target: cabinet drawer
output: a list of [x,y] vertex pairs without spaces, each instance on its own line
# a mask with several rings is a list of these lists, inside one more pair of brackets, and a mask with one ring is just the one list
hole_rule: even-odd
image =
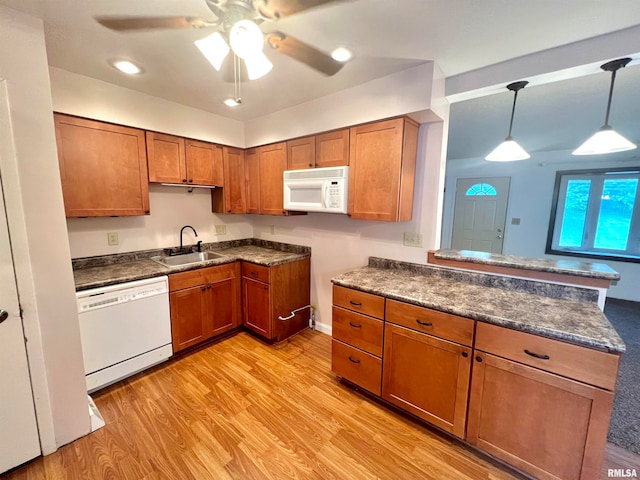
[[209,283],[213,283],[232,278],[237,277],[237,262],[227,264],[192,270],[169,275],[169,290],[171,292]]
[[476,334],[476,348],[496,355],[589,384],[610,390],[614,389],[617,376],[620,355],[607,353],[530,334],[484,323],[478,322]]
[[384,322],[379,320],[334,306],[332,312],[332,319],[333,337],[338,340],[380,357],[382,356],[382,343]]
[[381,395],[382,362],[381,359],[365,352],[345,344],[333,338],[332,343],[332,371],[341,377],[377,395]]
[[268,267],[248,262],[242,262],[242,277],[252,278],[259,281],[266,283],[270,283],[270,268]]
[[357,312],[381,319],[384,319],[385,298],[379,296],[339,286],[333,285],[333,304]]
[[473,341],[474,321],[470,319],[409,304],[387,299],[386,320],[393,323],[418,331],[468,346],[471,346]]

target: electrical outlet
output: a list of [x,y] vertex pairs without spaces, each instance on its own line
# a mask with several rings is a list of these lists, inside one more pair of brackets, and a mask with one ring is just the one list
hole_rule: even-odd
[[218,235],[225,235],[226,233],[226,225],[215,225],[215,234]]
[[117,232],[109,232],[107,235],[108,241],[108,245],[111,246],[115,246],[119,245],[119,241],[118,234]]
[[404,232],[404,245],[407,246],[418,247],[422,247],[423,238],[421,234],[412,232]]
[[521,219],[516,217],[513,217],[511,220],[511,224],[514,225],[520,225]]

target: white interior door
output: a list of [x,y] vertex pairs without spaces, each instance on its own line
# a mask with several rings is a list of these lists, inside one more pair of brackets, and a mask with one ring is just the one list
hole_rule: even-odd
[[29,372],[13,262],[2,185],[2,177],[0,171],[0,474],[37,456],[41,453]]
[[454,214],[451,248],[458,250],[469,250],[496,253],[502,253],[510,181],[510,177],[488,177],[484,178],[461,178],[457,180],[455,199]]

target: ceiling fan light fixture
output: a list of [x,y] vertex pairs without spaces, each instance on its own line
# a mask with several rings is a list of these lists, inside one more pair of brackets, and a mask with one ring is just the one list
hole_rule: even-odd
[[490,153],[485,158],[485,160],[490,161],[502,162],[511,161],[525,160],[530,158],[530,156],[512,137],[508,137]]
[[230,51],[230,47],[219,32],[216,32],[200,40],[193,42],[205,57],[214,67],[218,71],[220,71],[223,62]]
[[353,58],[353,52],[349,49],[343,46],[341,46],[334,49],[331,53],[331,57],[335,60],[339,62],[347,62]]
[[109,61],[112,66],[121,72],[130,75],[136,75],[142,73],[143,69],[134,63],[128,60],[114,59]]
[[257,24],[249,20],[240,20],[234,24],[229,33],[229,42],[234,53],[240,58],[244,59],[255,56],[257,53],[262,52],[264,44],[264,36]]
[[264,76],[271,71],[273,65],[268,59],[263,52],[258,52],[251,56],[247,57],[243,59],[245,63],[247,69],[247,73],[249,80],[254,80],[260,78]]
[[527,81],[517,81],[506,86],[507,89],[514,92],[514,95],[511,114],[508,134],[504,141],[500,144],[490,153],[485,158],[485,160],[502,162],[524,160],[530,158],[530,156],[511,136],[518,91],[524,88],[529,82]]
[[572,152],[573,155],[587,155],[612,153],[635,149],[636,145],[618,133],[609,125],[609,118],[616,75],[617,70],[625,67],[632,59],[627,57],[613,60],[600,66],[602,70],[611,72],[611,80],[604,124],[597,132],[585,141],[582,145]]
[[612,153],[630,150],[637,148],[637,146],[608,126],[604,126],[582,144],[582,145],[572,152],[573,155],[588,155]]

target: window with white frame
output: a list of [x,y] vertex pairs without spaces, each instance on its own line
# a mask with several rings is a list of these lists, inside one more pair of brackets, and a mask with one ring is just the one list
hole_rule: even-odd
[[626,261],[640,262],[640,167],[620,169],[606,169],[557,172],[546,253],[604,258]]

